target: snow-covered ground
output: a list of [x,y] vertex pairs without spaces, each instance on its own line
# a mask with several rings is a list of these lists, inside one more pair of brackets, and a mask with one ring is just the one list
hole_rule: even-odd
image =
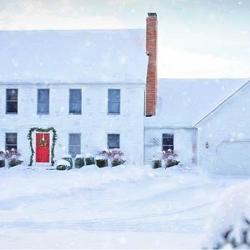
[[205,224],[210,215],[210,211],[214,204],[220,197],[225,188],[242,181],[242,178],[234,179],[230,178],[208,177],[197,171],[177,168],[152,170],[148,167],[128,166],[100,169],[92,165],[81,169],[74,169],[67,171],[46,170],[42,168],[17,167],[10,169],[0,169],[0,248],[52,248],[75,248],[101,249],[138,248],[150,249],[197,248],[201,250],[203,239],[206,234]]

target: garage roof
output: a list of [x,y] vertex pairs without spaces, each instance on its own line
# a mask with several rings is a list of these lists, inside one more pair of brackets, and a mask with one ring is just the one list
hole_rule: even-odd
[[145,127],[193,127],[199,121],[246,83],[249,79],[171,79],[161,78],[158,82],[157,112],[155,117],[145,117]]

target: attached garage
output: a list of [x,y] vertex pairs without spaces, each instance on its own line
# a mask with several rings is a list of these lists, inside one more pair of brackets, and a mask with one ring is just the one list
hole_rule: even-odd
[[247,82],[202,119],[195,125],[198,129],[198,161],[201,168],[212,174],[245,176],[249,179],[250,173],[250,82]]
[[228,174],[232,174],[243,175],[247,173],[250,174],[250,140],[246,140],[242,141],[224,141],[220,144],[218,146],[216,152],[216,160],[215,160],[217,168],[217,172],[227,173]]

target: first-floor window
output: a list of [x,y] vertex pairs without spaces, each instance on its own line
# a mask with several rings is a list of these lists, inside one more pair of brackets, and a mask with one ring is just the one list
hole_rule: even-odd
[[172,134],[163,134],[162,137],[162,150],[165,151],[169,150],[169,149],[173,151],[174,149],[174,135]]
[[120,148],[120,134],[108,134],[108,144],[107,142],[108,146],[108,149]]
[[6,133],[5,138],[5,149],[8,150],[15,149],[16,151],[17,147],[17,133]]
[[69,154],[73,157],[77,156],[76,155],[81,153],[81,134],[77,133],[72,133],[70,134],[69,135]]

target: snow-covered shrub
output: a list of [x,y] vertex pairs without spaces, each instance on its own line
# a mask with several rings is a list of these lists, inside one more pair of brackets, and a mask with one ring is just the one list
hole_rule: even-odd
[[62,157],[62,159],[68,161],[70,164],[70,169],[73,168],[73,160],[71,156],[69,155],[65,155],[67,156]]
[[112,167],[113,167],[124,164],[125,163],[125,159],[123,157],[124,154],[123,153],[120,149],[111,149],[107,150],[108,149],[104,150],[100,152],[99,151],[99,156],[101,156],[106,159],[110,162]]
[[0,168],[5,167],[5,152],[4,151],[0,151]]
[[81,168],[85,165],[84,158],[82,155],[77,155],[75,159],[75,168]]
[[85,160],[86,165],[94,165],[95,164],[95,160],[93,156],[87,156],[86,155]]
[[8,166],[11,167],[13,167],[19,165],[23,163],[24,162],[18,159],[12,159],[10,160],[9,161]]
[[23,161],[18,158],[22,155],[15,149],[10,149],[12,150],[6,150],[5,153],[5,159],[7,159],[8,163],[8,167],[12,167],[22,164]]
[[56,169],[59,170],[67,170],[71,169],[71,166],[69,161],[68,160],[60,159],[62,160],[58,160],[56,163]]
[[162,154],[161,152],[159,153],[155,153],[153,157],[152,164],[152,168],[155,169],[162,167]]
[[5,153],[5,158],[8,160],[12,158],[19,158],[21,154],[15,149],[13,148],[10,150],[6,150]]
[[100,168],[109,166],[108,165],[108,159],[104,157],[106,156],[97,156],[96,159],[96,165]]
[[161,160],[153,160],[152,163],[152,168],[154,169],[161,168],[162,167],[162,163]]
[[204,245],[209,249],[250,249],[250,197],[249,193],[250,187],[250,182],[249,182],[234,186],[230,188],[222,195],[222,199],[217,203],[214,209],[212,217],[209,220],[207,229],[208,231],[208,236]]
[[118,166],[124,164],[125,162],[125,160],[123,159],[113,159],[111,163],[112,165],[112,167]]
[[162,154],[162,158],[165,164],[165,166],[166,168],[174,166],[179,164],[181,162],[176,159],[177,157],[177,155],[173,150],[169,149],[167,151],[163,151]]
[[120,149],[113,149],[109,150],[109,158],[111,162],[112,167],[118,166],[123,164],[125,163],[124,154]]

